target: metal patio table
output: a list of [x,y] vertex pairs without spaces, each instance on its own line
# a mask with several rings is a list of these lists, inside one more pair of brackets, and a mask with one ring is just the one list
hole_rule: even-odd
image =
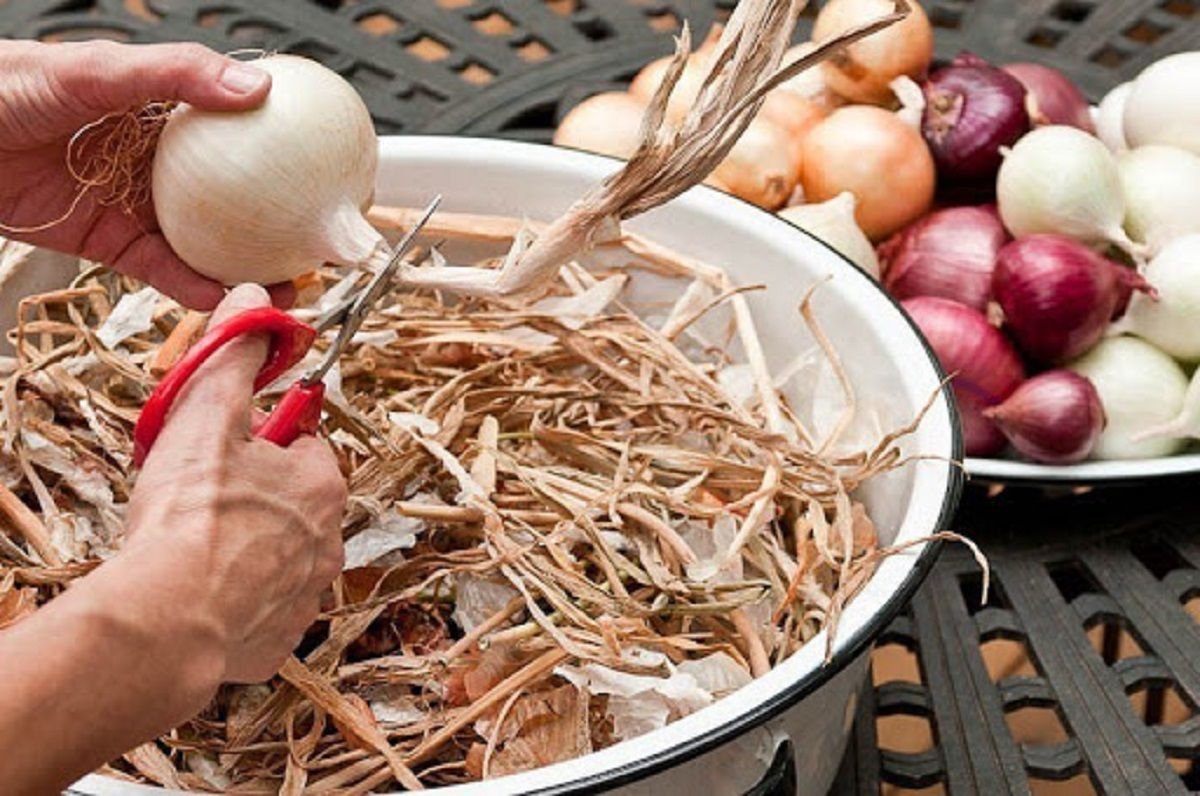
[[[980,575],[965,551],[949,546],[912,603],[881,638],[875,654],[876,672],[889,678],[866,688],[836,794],[887,792],[1156,794],[1200,791],[1200,493],[1193,477],[1089,490],[970,487],[956,520],[957,529],[978,541],[991,560],[995,585],[987,605],[980,607]],[[546,141],[566,110],[591,93],[622,87],[642,64],[671,50],[671,37],[685,18],[700,35],[728,14],[731,0],[0,0],[0,36],[68,40],[101,37],[138,42],[194,40],[224,51],[257,47],[316,57],[348,78],[367,100],[380,133],[466,134]],[[1167,52],[1200,48],[1199,0],[925,0],[943,59],[966,48],[994,61],[1036,60],[1063,68],[1094,99]],[[780,769],[770,792],[788,794],[791,772]],[[799,34],[806,34],[816,9],[809,9]]]

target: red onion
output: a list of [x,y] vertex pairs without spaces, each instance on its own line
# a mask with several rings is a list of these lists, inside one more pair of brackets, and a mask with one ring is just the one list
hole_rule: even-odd
[[1008,237],[994,205],[977,207],[957,207],[936,211],[910,226],[880,246],[878,250],[884,273],[884,285],[893,296],[902,300],[919,296],[939,296],[984,311],[992,294],[992,274],[997,254]]
[[1061,235],[1030,235],[1011,242],[1000,250],[993,278],[993,292],[1005,315],[1007,327],[1024,353],[1039,362],[1056,363],[1080,355],[1097,343],[1119,307],[1127,302],[1129,290],[1136,289],[1151,292],[1148,284],[1135,271],[1108,260],[1075,240]]
[[1013,347],[1000,331],[988,323],[984,315],[975,309],[939,297],[918,297],[901,303],[933,348],[946,374],[954,376],[952,383],[962,421],[966,454],[972,456],[995,455],[1005,447],[1005,438],[996,426],[982,414],[984,410],[998,404],[1010,395],[1024,379],[1024,371],[1019,357]]
[[1030,129],[1030,118],[1025,106],[1025,89],[1016,78],[971,54],[962,54],[947,67],[933,73],[924,85],[926,107],[922,121],[922,132],[932,152],[940,176],[954,180],[986,180],[995,176],[1002,162],[1001,148],[1011,146]]
[[1034,461],[1051,464],[1068,464],[1080,461],[1088,456],[1105,427],[1106,419],[1097,390],[1088,379],[1071,371],[1060,369],[1045,372],[1030,379],[1020,386],[1000,405],[984,410],[984,415],[997,425],[1019,453]]
[[1073,126],[1094,135],[1095,129],[1088,102],[1076,85],[1060,71],[1039,64],[1029,63],[1015,63],[1004,66],[1003,70],[1019,80],[1026,89],[1026,108],[1034,124],[1040,125],[1057,124]]

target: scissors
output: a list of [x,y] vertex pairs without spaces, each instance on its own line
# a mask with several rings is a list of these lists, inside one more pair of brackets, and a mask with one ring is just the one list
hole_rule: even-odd
[[390,282],[421,229],[428,222],[442,199],[439,195],[428,206],[422,216],[397,245],[387,264],[377,272],[364,288],[341,301],[310,326],[273,307],[264,307],[245,311],[211,328],[160,381],[143,407],[134,428],[134,465],[141,466],[164,426],[173,404],[186,383],[206,360],[228,342],[245,335],[264,334],[269,336],[269,353],[254,382],[254,392],[260,391],[302,360],[320,334],[340,323],[338,335],[319,363],[289,387],[255,435],[285,448],[303,434],[314,434],[318,429],[325,390],[323,377],[336,362]]

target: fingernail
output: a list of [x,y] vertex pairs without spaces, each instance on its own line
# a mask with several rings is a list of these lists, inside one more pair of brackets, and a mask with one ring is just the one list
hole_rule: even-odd
[[254,92],[264,85],[269,79],[268,73],[251,65],[235,62],[225,68],[220,78],[221,85],[229,91],[239,94],[249,94]]

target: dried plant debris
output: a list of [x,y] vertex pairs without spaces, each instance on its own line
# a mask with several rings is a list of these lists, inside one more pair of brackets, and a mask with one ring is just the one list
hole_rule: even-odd
[[[334,448],[353,493],[344,520],[348,564],[296,658],[267,686],[231,686],[197,719],[112,765],[129,775],[198,790],[260,787],[297,793],[445,784],[542,766],[634,737],[708,705],[781,661],[824,629],[887,553],[855,492],[864,482],[902,463],[902,428],[855,453],[812,436],[766,370],[744,297],[721,271],[624,235],[591,258],[564,269],[548,295],[529,305],[400,289],[376,309],[339,364],[322,431]],[[0,464],[0,626],[19,620],[120,547],[123,512],[136,475],[130,461],[132,425],[157,376],[198,331],[197,316],[123,278],[91,269],[65,289],[28,299],[13,337],[20,359],[4,385]],[[674,302],[654,315],[629,310],[644,299],[629,288],[647,277],[674,283]],[[366,276],[328,272],[303,317]],[[472,237],[472,223],[441,212],[434,235],[451,242]],[[728,327],[732,340],[718,348],[697,343]],[[403,209],[376,208],[376,221],[407,216]],[[847,385],[834,359],[830,390]],[[803,357],[810,364],[825,355],[819,343]],[[119,341],[101,334],[120,326]]]
[[[718,63],[692,116],[676,131],[650,112],[643,147],[625,168],[552,224],[447,212],[435,213],[425,235],[471,267],[450,267],[436,250],[376,308],[328,377],[323,433],[334,449],[352,492],[343,522],[347,564],[294,657],[269,684],[225,687],[199,717],[105,767],[104,774],[200,791],[362,794],[376,789],[429,787],[509,774],[585,755],[702,709],[783,661],[824,629],[832,635],[844,606],[890,553],[856,494],[864,483],[913,459],[901,446],[922,417],[901,418],[890,429],[878,407],[859,407],[836,352],[817,326],[809,293],[796,313],[815,343],[780,373],[770,373],[745,293],[725,272],[621,229],[618,222],[669,199],[705,176],[687,162],[715,162],[752,116],[784,49],[800,0],[743,0],[723,35]],[[203,330],[205,318],[125,278],[85,266],[70,286],[22,301],[0,405],[0,627],[21,620],[121,547],[123,516],[134,481],[131,428],[152,387]],[[314,319],[370,276],[329,270],[306,280],[297,316]],[[789,404],[780,387],[819,367],[812,412]],[[416,220],[413,209],[378,207],[369,216],[384,232],[398,233]],[[685,35],[668,81],[676,80],[688,47]],[[835,41],[789,74],[829,53]]]

